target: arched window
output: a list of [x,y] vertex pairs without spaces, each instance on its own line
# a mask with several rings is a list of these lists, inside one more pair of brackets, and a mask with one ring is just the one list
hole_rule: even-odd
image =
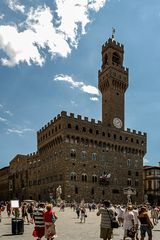
[[93,131],[92,129],[91,129],[89,129],[89,133],[91,133],[92,135]]
[[86,132],[86,128],[84,126],[82,129],[83,132]]
[[76,150],[75,149],[71,149],[70,154],[71,158],[76,158]]
[[79,130],[79,126],[77,124],[75,127],[76,130]]
[[96,175],[92,175],[92,182],[97,182],[97,176]]
[[77,174],[74,172],[73,171],[70,175],[70,180],[72,181],[76,181],[77,179]]
[[82,174],[82,182],[87,182],[87,175],[86,174]]

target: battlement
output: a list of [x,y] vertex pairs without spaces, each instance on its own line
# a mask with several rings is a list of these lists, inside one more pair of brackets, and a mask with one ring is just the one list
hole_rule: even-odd
[[109,38],[108,41],[104,42],[106,43],[102,45],[102,51],[106,49],[104,48],[111,46],[112,45],[113,47],[113,45],[119,49],[121,49],[122,52],[124,49],[124,45],[116,41],[111,38]]
[[[102,67],[99,71],[98,69],[98,78],[100,78],[100,76],[105,74],[109,71],[108,70],[110,71],[110,67],[106,67],[108,66],[106,64],[105,70],[104,72],[104,67],[102,70]],[[119,69],[122,74],[124,74],[128,75],[129,71],[129,69],[123,66],[122,65]],[[120,67],[118,65],[114,65],[112,66],[117,68],[117,66]]]
[[72,119],[76,120],[76,119],[80,121],[84,121],[89,123],[93,123],[96,124],[101,125],[102,122],[98,120],[97,123],[95,119],[93,119],[89,120],[89,118],[85,116],[83,117],[80,115],[75,116],[75,114],[73,113],[69,113],[68,115],[66,111],[63,111],[55,117],[53,118],[55,119],[53,119],[41,128],[37,133],[40,133],[46,130],[50,125],[55,123],[55,122],[63,117]]
[[27,154],[28,157],[32,157],[36,156],[38,152],[35,152]]
[[137,131],[133,129],[132,131],[130,128],[128,128],[124,131],[130,133],[131,133],[142,136],[147,136],[147,133],[145,132]]

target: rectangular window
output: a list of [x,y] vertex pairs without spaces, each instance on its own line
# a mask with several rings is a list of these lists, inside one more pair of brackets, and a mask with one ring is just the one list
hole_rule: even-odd
[[128,178],[127,183],[128,186],[131,186],[131,180],[132,179]]
[[97,154],[96,153],[92,153],[92,160],[97,160]]
[[87,156],[87,155],[86,151],[82,151],[81,156],[82,160],[85,160]]

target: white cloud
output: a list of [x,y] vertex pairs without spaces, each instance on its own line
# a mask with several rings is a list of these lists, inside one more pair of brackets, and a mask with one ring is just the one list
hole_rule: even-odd
[[89,85],[86,85],[82,82],[78,82],[74,80],[71,76],[62,74],[58,74],[60,75],[55,75],[54,77],[54,81],[62,81],[66,82],[71,85],[72,88],[78,88],[82,91],[87,93],[99,96],[99,92],[97,88],[93,86]]
[[97,88],[93,86],[89,85],[84,85],[80,88],[85,92],[91,94],[99,95],[99,92]]
[[0,122],[5,122],[3,123],[7,122],[7,119],[0,117]]
[[8,110],[3,113],[5,113],[9,115],[9,116],[13,116],[13,113]]
[[23,13],[24,13],[25,9],[25,6],[20,4],[18,0],[7,0],[8,7],[12,10],[15,11],[19,11]]
[[7,134],[16,134],[20,136],[21,136],[26,133],[29,132],[33,132],[34,130],[29,128],[19,129],[11,128],[13,129],[9,128],[11,129],[7,129]]
[[143,161],[143,165],[150,165],[150,161],[148,159],[144,158]]
[[93,101],[98,101],[100,100],[96,97],[90,97],[90,100]]
[[78,105],[75,101],[71,100],[71,102],[70,102],[72,106],[73,107],[77,107]]
[[93,0],[89,0],[88,2],[88,6],[89,8],[94,10],[94,11],[98,12],[100,9],[101,8],[105,5],[106,1],[107,0],[98,0],[100,1]]
[[91,21],[89,17],[90,11],[99,11],[104,5],[106,1],[104,0],[55,0],[56,6],[53,13],[50,8],[45,5],[43,6],[39,6],[35,9],[30,7],[29,12],[25,12],[25,6],[21,5],[18,1],[14,0],[8,1],[8,6],[13,10],[19,11],[26,16],[26,20],[19,25],[15,23],[11,25],[4,24],[0,26],[0,47],[5,53],[7,57],[5,58],[1,58],[1,64],[9,66],[14,66],[22,62],[26,62],[29,66],[32,63],[42,66],[45,62],[45,58],[44,53],[42,55],[42,50],[44,49],[48,51],[52,58],[57,56],[66,57],[71,53],[72,49],[78,46],[79,37],[87,32],[85,29],[87,24]]
[[0,19],[1,21],[4,17],[4,14],[0,14]]

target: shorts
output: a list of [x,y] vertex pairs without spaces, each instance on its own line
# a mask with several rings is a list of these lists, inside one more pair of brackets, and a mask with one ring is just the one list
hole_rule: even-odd
[[148,226],[142,225],[141,224],[140,229],[141,237],[145,237],[147,231],[148,237],[152,237],[152,231]]
[[112,238],[113,230],[112,228],[105,228],[101,227],[100,230],[100,238],[107,239],[108,238]]

